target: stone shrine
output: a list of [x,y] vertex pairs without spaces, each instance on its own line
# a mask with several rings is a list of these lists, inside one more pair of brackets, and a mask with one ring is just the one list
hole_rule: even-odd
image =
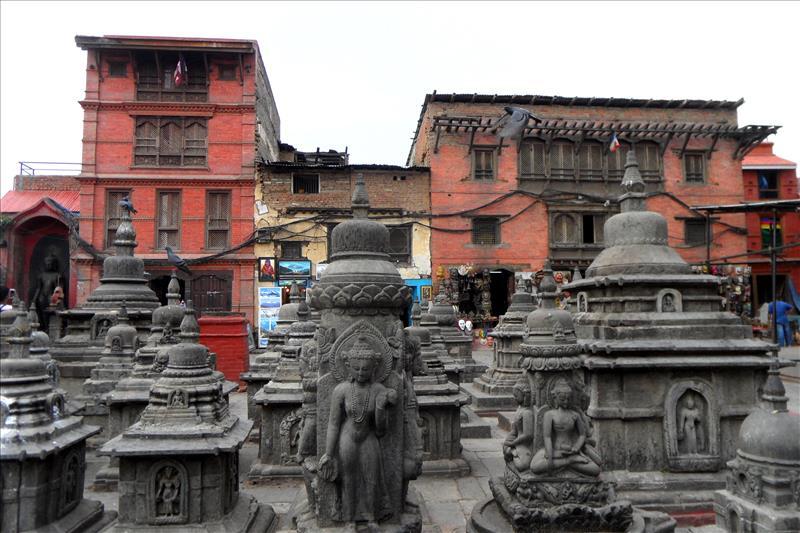
[[449,354],[461,368],[461,382],[470,383],[475,378],[479,377],[486,369],[485,365],[476,362],[472,356],[472,336],[461,331],[458,326],[458,318],[455,307],[449,303],[445,294],[444,284],[440,284],[438,293],[430,304],[428,312],[435,316],[446,348]]
[[430,349],[430,331],[426,328],[419,326],[420,308],[416,302],[412,307],[412,326],[405,328],[408,353],[414,354],[412,370],[414,391],[416,395],[419,408],[423,456],[422,470],[424,474],[460,476],[467,475],[470,470],[469,465],[461,454],[461,407],[469,403],[469,397],[460,391],[459,386],[448,380],[441,363],[428,366],[428,361],[439,362],[434,358],[426,358],[421,355],[426,349]]
[[310,318],[310,310],[305,301],[300,301],[297,313],[297,320],[290,326],[285,343],[281,348],[281,357],[272,379],[259,391],[255,394],[253,399],[258,408],[256,416],[261,418],[258,460],[254,462],[248,474],[248,480],[252,482],[261,482],[274,477],[302,477],[302,470],[297,457],[302,418],[303,391],[300,368],[300,352],[306,342],[313,340],[317,325]]
[[727,484],[726,489],[715,493],[714,504],[718,525],[730,532],[749,532],[756,533],[800,531],[800,416],[788,412],[785,391],[775,363],[771,369],[762,395],[763,405],[752,412],[743,422],[740,429],[736,458],[728,463]]
[[167,531],[262,532],[273,531],[277,526],[277,519],[271,507],[257,502],[253,497],[239,491],[239,451],[251,428],[253,422],[241,420],[231,413],[223,390],[224,376],[209,366],[210,354],[206,347],[198,343],[199,327],[191,306],[187,301],[187,309],[181,325],[180,343],[169,348],[167,365],[151,389],[149,402],[138,422],[104,445],[99,452],[119,459],[119,519],[110,531]]
[[505,315],[501,316],[498,325],[488,336],[495,338],[494,347],[493,362],[487,371],[471,383],[463,384],[462,388],[472,396],[472,408],[479,414],[494,414],[498,412],[513,409],[516,405],[512,393],[513,388],[523,374],[521,366],[522,358],[520,346],[526,334],[526,318],[536,308],[532,293],[525,292],[523,284],[518,284]]
[[65,413],[65,396],[55,388],[44,360],[31,355],[30,348],[35,341],[31,336],[31,329],[24,307],[16,301],[15,320],[6,332],[8,345],[0,352],[0,387],[2,391],[0,402],[0,459],[2,502],[0,509],[0,531],[12,533],[31,530],[50,531],[97,531],[114,519],[114,513],[105,513],[102,503],[84,499],[85,443],[89,437],[99,432],[100,428],[84,425],[81,418]]
[[429,304],[425,311],[420,314],[418,320],[418,325],[428,330],[430,334],[430,347],[422,352],[423,359],[428,366],[438,367],[442,368],[450,381],[456,384],[460,384],[464,366],[457,362],[450,354],[445,344],[436,315],[429,312]]
[[362,174],[357,176],[353,198],[353,218],[336,226],[331,235],[331,263],[312,290],[312,305],[322,312],[314,342],[306,343],[302,350],[304,391],[313,390],[305,384],[316,375],[316,393],[305,403],[300,449],[308,490],[295,503],[291,514],[299,531],[315,531],[327,528],[355,528],[359,530],[420,532],[421,518],[414,491],[407,484],[419,475],[422,463],[417,404],[411,376],[415,354],[408,352],[408,334],[403,328],[401,316],[411,303],[411,293],[387,254],[389,233],[385,226],[367,218],[369,204]]
[[143,260],[134,256],[134,250],[137,246],[136,235],[129,213],[122,209],[122,216],[114,239],[115,255],[104,258],[103,275],[98,286],[81,306],[60,312],[59,316],[62,321],[66,321],[66,335],[53,341],[50,353],[58,361],[63,380],[70,380],[63,385],[69,392],[77,392],[79,386],[89,375],[104,348],[105,336],[109,329],[117,323],[118,317],[117,312],[125,301],[129,318],[143,344],[149,333],[152,311],[160,305],[157,295],[148,287],[145,277]]
[[604,459],[608,477],[617,481],[620,494],[642,506],[673,512],[705,512],[711,509],[714,491],[725,487],[724,464],[735,457],[735,443],[742,421],[757,406],[759,385],[763,384],[770,361],[767,353],[771,346],[752,337],[752,329],[734,314],[720,310],[719,277],[693,274],[689,265],[668,244],[668,223],[662,215],[646,210],[644,186],[633,149],[627,153],[620,212],[604,222],[605,248],[586,271],[586,278],[561,286],[576,297],[575,325],[578,338],[588,351],[585,360],[590,401],[588,412],[600,437],[598,451]]
[[636,512],[629,501],[616,500],[614,485],[601,477],[603,460],[597,450],[597,443],[592,422],[586,412],[589,402],[581,359],[581,348],[577,343],[571,317],[568,311],[555,309],[555,282],[547,262],[541,286],[542,306],[528,315],[527,323],[530,333],[522,345],[524,374],[512,388],[518,407],[503,448],[506,465],[503,477],[490,479],[489,484],[493,497],[478,502],[473,509],[467,531],[474,533],[560,531],[588,532],[592,531],[615,532],[674,531],[675,521],[665,514]]
[[254,433],[260,431],[261,418],[260,410],[253,400],[256,393],[273,378],[281,353],[281,348],[285,343],[286,336],[292,324],[298,320],[297,312],[302,298],[298,284],[293,281],[290,287],[289,297],[290,302],[281,306],[279,309],[275,328],[269,332],[267,349],[256,356],[248,371],[241,373],[240,379],[247,384],[248,408],[248,418],[254,421]]

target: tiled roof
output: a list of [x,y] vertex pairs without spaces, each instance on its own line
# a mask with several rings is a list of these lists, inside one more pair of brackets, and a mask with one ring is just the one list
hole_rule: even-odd
[[78,191],[48,191],[44,190],[30,191],[17,191],[13,190],[7,192],[0,200],[0,212],[14,214],[24,211],[32,207],[44,198],[50,198],[71,212],[79,212],[80,208],[80,199]]
[[763,142],[753,148],[742,161],[742,168],[751,170],[762,169],[795,169],[797,166],[795,162],[776,156],[773,152],[773,144],[770,142]]

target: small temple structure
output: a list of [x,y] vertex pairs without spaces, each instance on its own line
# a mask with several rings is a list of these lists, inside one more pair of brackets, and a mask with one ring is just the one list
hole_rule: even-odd
[[102,447],[99,453],[119,459],[119,519],[109,531],[170,531],[247,532],[260,533],[274,531],[277,526],[276,515],[269,505],[259,503],[251,496],[239,491],[239,452],[252,426],[251,421],[241,420],[232,413],[223,390],[224,376],[209,366],[210,356],[208,349],[199,343],[199,327],[189,301],[181,324],[180,343],[169,348],[167,365],[151,388],[149,402],[138,421]]
[[480,375],[486,370],[486,366],[475,361],[472,355],[472,336],[461,331],[458,326],[458,317],[455,306],[450,303],[445,293],[444,284],[440,284],[438,293],[430,303],[428,312],[435,317],[440,330],[441,336],[448,353],[460,368],[460,381],[469,383]]
[[628,152],[620,200],[621,212],[607,219],[604,228],[605,248],[587,269],[585,278],[560,287],[576,296],[575,330],[586,351],[584,362],[590,399],[587,411],[601,437],[597,450],[604,459],[607,478],[617,481],[619,494],[638,504],[670,512],[710,512],[715,491],[725,487],[725,463],[736,456],[735,442],[743,420],[758,404],[758,389],[765,380],[773,346],[753,338],[751,327],[743,323],[740,317],[721,310],[720,277],[696,274],[668,243],[667,221],[661,214],[646,210],[644,186],[633,149]]
[[118,323],[118,313],[124,302],[127,307],[127,318],[136,329],[138,338],[144,344],[149,333],[152,311],[161,305],[157,296],[147,285],[143,260],[134,256],[134,250],[137,246],[136,235],[128,210],[122,210],[122,216],[114,239],[115,255],[104,258],[103,267],[103,276],[98,287],[93,291],[84,304],[78,307],[59,312],[60,319],[66,322],[66,335],[54,340],[50,350],[52,357],[58,361],[63,378],[81,382],[88,377],[105,346],[105,337],[109,329]]
[[105,512],[102,503],[84,499],[84,488],[86,440],[101,429],[83,424],[81,417],[67,414],[64,394],[55,388],[45,360],[30,353],[31,346],[40,341],[34,339],[24,306],[17,301],[14,322],[6,331],[7,343],[0,351],[0,459],[2,503],[0,507],[0,529],[4,532],[35,531],[99,531],[114,518],[114,514]]

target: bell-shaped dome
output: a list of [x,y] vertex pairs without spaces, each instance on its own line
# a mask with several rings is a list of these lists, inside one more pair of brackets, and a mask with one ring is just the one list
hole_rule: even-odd
[[200,329],[190,299],[185,309],[180,328],[180,335],[181,342],[168,350],[168,366],[162,375],[169,376],[173,374],[182,375],[186,372],[212,373],[212,370],[208,367],[209,351],[207,347],[199,343]]
[[293,281],[290,287],[289,296],[289,303],[282,305],[279,309],[277,319],[278,324],[290,324],[298,320],[298,310],[300,303],[303,299],[300,293],[300,288],[296,281]]
[[184,311],[180,304],[180,285],[174,270],[167,288],[167,304],[158,308],[153,311],[152,322],[154,326],[167,327],[177,329],[182,321],[184,315]]
[[118,323],[108,329],[106,334],[103,353],[115,353],[132,352],[136,350],[137,329],[130,324],[128,317],[126,305],[124,301],[118,315]]
[[528,338],[525,342],[536,342],[540,340],[544,342],[550,342],[554,340],[569,340],[574,342],[575,336],[575,330],[571,314],[566,310],[556,308],[555,301],[557,294],[557,287],[549,260],[544,263],[543,270],[544,274],[539,286],[540,306],[527,315],[526,325],[528,330]]

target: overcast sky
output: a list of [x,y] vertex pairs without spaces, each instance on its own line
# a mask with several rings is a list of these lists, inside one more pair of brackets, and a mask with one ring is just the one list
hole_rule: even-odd
[[86,54],[75,46],[74,35],[147,35],[257,39],[281,116],[281,139],[302,150],[349,148],[352,162],[404,164],[425,94],[432,91],[473,93],[690,99],[746,99],[739,109],[739,123],[783,125],[774,141],[777,155],[800,162],[799,47],[800,2],[557,3],[489,2],[398,3],[120,2],[1,2],[0,7],[1,191],[9,190],[20,161],[81,161],[82,112],[78,102],[84,95]]

